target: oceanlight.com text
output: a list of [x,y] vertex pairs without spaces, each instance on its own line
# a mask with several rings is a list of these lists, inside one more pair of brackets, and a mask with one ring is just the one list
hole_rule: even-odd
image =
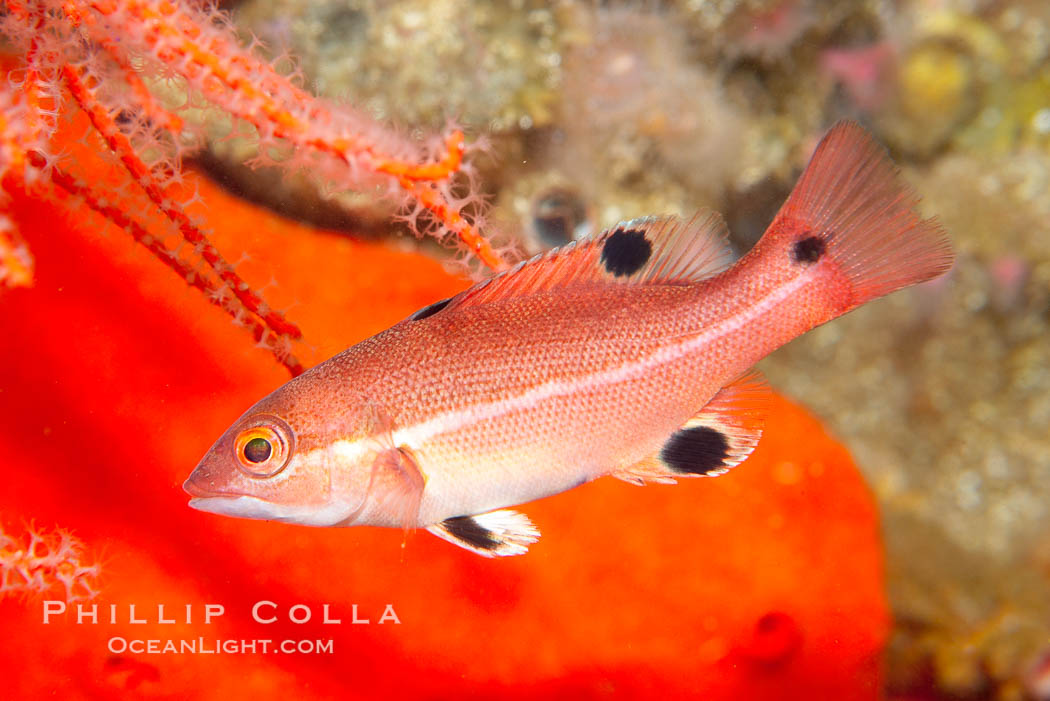
[[186,639],[144,639],[115,636],[108,639],[107,648],[111,654],[310,654],[334,654],[334,641],[330,639],[311,640],[307,639],[223,639],[202,637]]

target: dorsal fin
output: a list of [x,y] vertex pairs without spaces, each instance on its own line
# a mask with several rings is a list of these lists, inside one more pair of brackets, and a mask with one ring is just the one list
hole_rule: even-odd
[[649,217],[622,222],[595,237],[581,240],[539,255],[462,293],[451,300],[446,308],[450,310],[466,306],[515,297],[520,297],[569,286],[592,283],[653,284],[685,284],[702,280],[724,271],[732,262],[732,252],[728,243],[726,226],[720,214],[704,209],[687,221],[675,216]]

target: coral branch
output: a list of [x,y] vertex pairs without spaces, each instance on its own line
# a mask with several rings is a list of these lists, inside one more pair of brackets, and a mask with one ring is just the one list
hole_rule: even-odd
[[[159,126],[172,133],[179,133],[186,125],[180,117],[159,104],[131,64],[128,57],[111,37],[96,33],[94,40],[100,45],[119,67],[132,90],[139,105],[149,118]],[[73,3],[65,3],[63,9],[74,25],[78,26],[85,21],[94,25],[96,21],[94,15],[89,14],[85,17]]]
[[[141,0],[95,0],[90,6],[104,16],[123,23],[121,32],[140,38],[145,48],[163,63],[172,66],[211,101],[257,128],[261,141],[271,135],[305,149],[335,158],[351,168],[342,175],[352,180],[355,165],[378,176],[386,176],[433,215],[443,228],[454,234],[489,267],[497,271],[507,266],[477,228],[437,188],[419,188],[416,183],[446,183],[461,171],[465,150],[464,135],[455,129],[444,138],[444,153],[430,159],[420,156],[409,144],[395,143],[391,137],[347,110],[335,114],[325,103],[297,87],[265,61],[244,49],[212,19],[216,17],[173,2],[152,3]],[[391,149],[380,146],[385,140]]]
[[33,593],[47,593],[59,588],[68,602],[93,599],[97,594],[97,582],[100,570],[97,564],[89,564],[82,543],[68,532],[56,530],[50,532],[40,531],[30,526],[22,537],[13,537],[0,529],[0,597],[11,594],[27,595]]
[[[176,186],[181,177],[181,153],[190,144],[203,142],[204,126],[185,115],[206,103],[255,128],[261,163],[276,152],[292,154],[280,165],[308,170],[338,189],[365,190],[399,198],[416,233],[455,241],[492,270],[507,267],[478,226],[481,199],[470,176],[464,135],[458,128],[424,142],[399,137],[349,107],[332,104],[309,94],[253,50],[240,45],[226,15],[212,6],[181,0],[3,0],[6,13],[0,13],[0,35],[22,55],[22,66],[8,73],[0,94],[0,285],[29,284],[33,262],[10,217],[4,194],[28,190],[45,197],[54,196],[48,182],[119,227],[214,304],[248,328],[258,345],[268,348],[294,376],[303,370],[288,348],[302,333],[236,274],[188,212],[185,190]],[[100,184],[88,179],[78,158],[50,150],[62,110],[82,110],[105,147],[89,138],[89,155],[110,169]],[[166,232],[151,232],[142,224],[154,208],[164,215],[192,251],[184,257],[164,243]],[[161,78],[185,98],[180,106],[171,106],[151,95],[150,86]]]
[[113,118],[100,104],[79,74],[72,66],[67,65],[61,70],[70,93],[80,108],[86,112],[95,128],[114,152],[118,155],[126,170],[162,213],[174,223],[186,241],[200,251],[201,256],[230,288],[245,307],[261,318],[266,325],[278,335],[296,339],[301,338],[301,331],[276,311],[263,309],[263,302],[239,276],[175,200],[165,195],[161,187],[154,179],[150,170],[136,153],[129,139],[120,131]]
[[[193,266],[179,258],[175,253],[167,248],[144,227],[119,208],[106,203],[103,198],[89,186],[56,166],[52,166],[51,181],[71,195],[78,197],[91,209],[130,234],[136,242],[144,247],[193,287],[204,293],[209,302],[223,310],[248,328],[256,342],[265,343],[281,364],[294,376],[301,374],[304,369],[300,361],[280,345],[267,339],[266,328],[248,313],[248,309],[224,292],[224,288],[199,273]],[[35,167],[44,167],[44,157],[36,152],[28,152],[28,161]]]
[[9,207],[9,193],[21,189],[26,163],[25,149],[14,137],[19,134],[19,127],[26,128],[26,112],[24,103],[18,98],[6,93],[0,93],[0,288],[26,287],[32,285],[33,273],[33,260],[13,221],[5,212]]
[[0,214],[0,287],[27,287],[32,284],[33,274],[33,262],[32,257],[10,219],[6,215]]
[[473,225],[461,216],[460,210],[450,205],[432,183],[415,182],[405,179],[400,182],[425,208],[435,214],[466,246],[468,250],[492,270],[499,271],[506,268],[507,264]]
[[356,156],[366,162],[373,171],[409,180],[444,180],[459,171],[464,151],[463,134],[456,129],[446,137],[446,153],[435,162],[422,164],[400,159],[384,152],[362,135],[343,133],[333,137],[319,137],[315,124],[331,125],[336,119],[315,97],[297,87],[285,77],[276,72],[270,64],[243,50],[231,37],[215,31],[205,31],[205,26],[192,10],[170,2],[149,3],[138,0],[93,1],[92,7],[104,15],[112,16],[122,9],[127,16],[139,20],[145,44],[167,62],[183,62],[182,73],[187,79],[195,82],[209,98],[262,131],[273,130],[275,135],[302,146],[307,146],[333,154],[348,161]]

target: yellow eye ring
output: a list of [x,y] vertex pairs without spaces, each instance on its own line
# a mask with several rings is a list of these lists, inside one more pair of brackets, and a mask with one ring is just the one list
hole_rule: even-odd
[[251,417],[234,441],[234,454],[238,466],[247,476],[259,478],[272,477],[281,471],[289,462],[294,446],[294,435],[287,423],[278,417],[264,414]]

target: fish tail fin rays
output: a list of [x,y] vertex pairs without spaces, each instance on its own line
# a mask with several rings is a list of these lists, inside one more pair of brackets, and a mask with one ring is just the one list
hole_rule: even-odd
[[693,417],[669,437],[657,453],[627,468],[610,473],[615,477],[635,484],[658,483],[669,484],[681,477],[718,476],[744,461],[758,445],[765,423],[772,395],[768,384],[759,372],[752,370],[723,388]]
[[426,528],[429,532],[447,541],[478,554],[491,558],[520,555],[526,553],[529,546],[539,539],[540,533],[526,516],[513,510],[503,509],[481,514],[451,518]]
[[935,218],[924,219],[917,213],[918,196],[902,180],[884,148],[856,123],[844,120],[835,125],[822,139],[790,196],[776,216],[767,235],[784,239],[793,263],[804,265],[813,264],[826,255],[832,259],[848,281],[851,288],[845,311],[901,288],[937,277],[949,270],[953,262],[953,253],[945,232]]

